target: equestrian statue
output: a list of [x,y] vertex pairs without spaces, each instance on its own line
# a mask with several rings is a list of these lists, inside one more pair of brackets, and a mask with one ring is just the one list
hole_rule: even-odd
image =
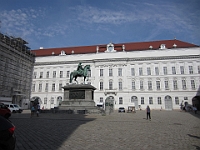
[[88,71],[90,71],[90,65],[86,65],[83,67],[82,68],[82,64],[80,61],[77,68],[77,70],[74,70],[74,71],[70,73],[70,82],[71,84],[74,77],[74,81],[76,81],[78,83],[76,79],[78,78],[76,77],[84,77],[84,82],[85,84],[85,80],[88,74]]

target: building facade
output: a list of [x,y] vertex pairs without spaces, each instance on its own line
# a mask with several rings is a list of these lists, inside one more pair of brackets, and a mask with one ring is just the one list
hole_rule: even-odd
[[23,108],[28,108],[31,92],[32,77],[32,73],[35,59],[35,55],[31,52],[29,47],[25,45],[29,43],[20,38],[16,38],[2,34],[0,32],[0,102],[4,102],[18,104]]
[[[192,104],[192,99],[198,94],[200,79],[200,47],[196,45],[184,42],[174,39],[175,40],[152,41],[148,42],[126,43],[116,44],[110,43],[106,45],[84,46],[76,47],[58,48],[33,50],[36,56],[36,60],[33,73],[33,78],[31,98],[34,99],[39,98],[42,108],[47,109],[57,107],[63,99],[63,91],[62,87],[69,84],[70,74],[72,71],[76,70],[79,62],[82,62],[83,68],[85,64],[91,66],[91,70],[88,74],[87,80],[85,84],[91,84],[97,88],[94,93],[94,98],[96,105],[104,107],[108,104],[112,106],[113,109],[117,109],[120,107],[128,108],[128,106],[135,106],[136,109],[145,109],[148,104],[153,109],[163,109],[167,110],[180,109],[180,104]],[[78,78],[79,84],[83,82],[83,78]],[[76,84],[75,82],[71,84]]]

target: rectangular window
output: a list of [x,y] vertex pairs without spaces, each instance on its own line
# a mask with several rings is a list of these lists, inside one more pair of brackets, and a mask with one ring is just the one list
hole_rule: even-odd
[[153,97],[149,97],[149,104],[153,104]]
[[54,104],[54,98],[51,98],[51,104]]
[[183,74],[184,74],[184,66],[180,66],[180,73]]
[[109,72],[109,76],[113,76],[113,71],[110,67]]
[[143,88],[143,82],[144,81],[140,80],[140,90],[143,90],[144,86]]
[[100,69],[100,75],[102,78],[103,74],[103,69]]
[[189,66],[189,74],[193,74],[193,66]]
[[159,75],[159,68],[157,67],[155,67],[155,74],[158,75]]
[[113,82],[111,81],[109,81],[109,90],[112,90],[113,88]]
[[163,67],[163,71],[164,75],[167,75],[168,74],[167,69],[167,67]]
[[122,68],[118,68],[118,76],[122,76]]
[[173,84],[174,90],[177,90],[178,88],[177,84],[177,80],[173,80]]
[[200,74],[200,66],[198,66],[198,74]]
[[156,81],[156,84],[157,90],[160,90],[160,81]]
[[139,75],[143,75],[143,69],[141,68],[139,68]]
[[162,104],[161,97],[158,97],[157,100],[158,100],[158,104],[161,105]]
[[195,81],[193,80],[191,80],[191,86],[192,90],[195,90]]
[[66,77],[69,78],[70,76],[70,71],[67,71]]
[[184,97],[184,100],[188,100],[188,97]]
[[119,90],[122,90],[122,82],[120,80],[119,85]]
[[148,90],[152,90],[152,81],[148,81]]
[[103,82],[100,82],[100,90],[103,90]]
[[45,90],[47,93],[48,89],[48,83],[46,83]]
[[151,75],[151,68],[149,67],[147,67],[147,75]]
[[59,91],[62,91],[62,83],[59,83]]
[[172,67],[172,74],[176,74],[176,68],[174,67]]
[[177,97],[175,97],[175,104],[178,105],[179,105],[179,98]]
[[123,104],[123,98],[121,97],[119,97],[119,104]]
[[37,76],[37,72],[34,72],[33,77],[35,80]]
[[43,72],[40,72],[40,78],[43,78]]
[[39,89],[38,89],[40,93],[42,90],[42,84],[39,84]]
[[144,104],[144,97],[141,97],[141,104]]
[[44,104],[47,104],[47,97],[45,97],[44,100]]
[[33,84],[32,87],[32,92],[35,92],[35,84]]
[[182,89],[185,90],[186,90],[186,80],[182,80]]
[[169,86],[168,81],[164,81],[165,85],[165,90],[169,90]]
[[55,83],[53,83],[52,86],[52,91],[55,91]]
[[102,104],[103,101],[103,97],[100,97],[100,101]]
[[135,69],[133,68],[131,68],[131,75],[134,76],[135,76]]
[[63,78],[63,71],[60,71],[60,78]]
[[56,78],[56,71],[53,71],[53,78]]
[[91,70],[88,70],[87,75],[89,77],[91,77]]
[[135,90],[135,81],[132,81],[132,90]]
[[46,76],[46,78],[49,78],[49,71],[47,71]]

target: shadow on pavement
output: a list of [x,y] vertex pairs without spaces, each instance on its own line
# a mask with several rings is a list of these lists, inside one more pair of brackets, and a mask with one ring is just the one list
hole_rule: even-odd
[[186,134],[189,136],[195,138],[200,139],[200,137],[199,136],[195,136],[190,134]]
[[199,110],[196,114],[192,111],[189,111],[191,112],[187,112],[189,113],[193,116],[200,119],[200,114]]
[[86,118],[86,115],[82,114],[56,114],[48,113],[42,114],[41,113],[39,117],[33,116],[35,117],[30,118],[30,114],[25,114],[21,113],[23,114],[13,114],[10,119],[16,127],[15,134],[17,138],[16,146],[16,150],[25,149],[29,150],[30,149],[34,149],[36,148],[41,149],[56,150],[63,146],[62,145],[78,127],[91,121],[96,120],[93,118]]

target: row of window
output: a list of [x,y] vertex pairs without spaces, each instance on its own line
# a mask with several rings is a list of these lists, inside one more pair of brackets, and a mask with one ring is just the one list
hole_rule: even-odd
[[[174,90],[178,90],[178,82],[177,80],[173,80],[173,88]],[[153,90],[152,81],[148,81],[147,85],[147,89],[149,90]],[[195,84],[195,80],[190,80],[191,88],[193,90],[197,89],[196,88]],[[156,81],[156,90],[161,90],[161,81]],[[169,90],[169,81],[167,80],[165,81],[164,82],[164,86],[165,90]],[[184,90],[188,89],[187,88],[186,80],[182,80],[182,89]],[[144,81],[142,80],[140,80],[139,87],[140,90],[144,90]],[[109,80],[109,90],[112,90],[113,88],[113,80]],[[119,81],[118,84],[118,88],[119,90],[123,90],[123,88],[122,81]],[[99,84],[99,89],[102,90],[104,89],[104,82],[101,81]],[[132,90],[136,90],[136,85],[135,81],[132,81]]]
[[[153,97],[149,97],[148,100],[148,104],[150,105],[154,104]],[[162,105],[163,103],[162,99],[160,98],[162,97],[157,97],[157,103],[158,105]],[[179,105],[180,104],[179,99],[179,97],[175,97],[174,101],[175,105]],[[123,104],[123,97],[119,97],[118,104],[121,105]],[[140,103],[141,105],[145,105],[145,102],[144,97],[141,97]],[[133,103],[138,100],[134,99],[138,97],[133,96],[131,99],[131,103]],[[54,104],[54,98],[52,97],[50,101],[51,104]],[[47,104],[47,97],[45,97],[44,100],[44,104]],[[103,97],[100,97],[100,102],[103,103]],[[188,97],[184,97],[184,100],[188,100]],[[61,99],[62,101],[62,98]]]
[[[149,105],[154,104],[153,97],[149,97],[148,102],[148,104],[151,104]],[[157,104],[162,105],[163,101],[162,102],[161,97],[157,97]],[[179,97],[175,97],[174,102],[176,105],[179,105]],[[123,97],[119,97],[118,104],[122,105],[123,103]],[[146,104],[145,103],[144,97],[141,97],[141,101],[140,99],[141,105],[142,105]],[[132,104],[133,103],[138,100],[134,99],[136,97],[132,97],[131,100]],[[103,97],[100,97],[100,101],[102,104],[103,101]],[[184,100],[188,100],[188,97],[184,97]]]
[[[59,72],[59,77],[62,78],[64,77],[64,72],[62,71]],[[47,71],[46,74],[46,78],[50,78],[50,71]],[[56,78],[57,76],[57,72],[55,71],[53,71],[53,76],[51,77]],[[70,71],[67,71],[66,74],[66,78],[69,78],[70,76]],[[37,72],[34,72],[33,74],[33,78],[36,79],[37,77]],[[40,72],[39,77],[40,78],[44,78],[43,72]],[[88,71],[88,76],[91,77],[91,73],[92,72]]]
[[[180,66],[180,74],[185,74],[185,70],[184,66]],[[188,68],[189,70],[189,74],[193,74],[194,73],[193,68],[193,66],[187,66],[190,68]],[[138,71],[138,75],[144,75],[143,70],[143,69],[141,66]],[[147,67],[147,74],[145,75],[152,75],[152,71],[150,67]],[[168,74],[168,69],[167,67],[163,67],[163,74],[166,75]],[[155,67],[155,75],[160,75],[159,67]],[[135,68],[131,68],[131,76],[135,76],[136,74]],[[110,67],[108,75],[111,76],[113,76],[113,69],[111,68]],[[122,68],[118,68],[118,76],[122,76]],[[172,67],[172,74],[177,74],[176,67]],[[100,69],[100,76],[104,76],[104,69]],[[200,66],[198,66],[198,74],[200,74]]]
[[[188,72],[189,74],[193,74],[194,73],[193,66],[188,66]],[[147,68],[147,74],[145,75],[153,75],[152,72],[152,68],[148,67]],[[184,74],[186,73],[185,70],[184,66],[180,66],[180,74]],[[122,68],[118,68],[118,76],[123,76],[123,70]],[[168,73],[168,69],[167,67],[163,67],[163,74],[166,75],[170,73]],[[141,66],[138,71],[138,75],[144,75],[143,70],[143,69]],[[159,67],[155,67],[155,75],[160,75]],[[171,74],[177,74],[177,72],[176,67],[172,67]],[[131,76],[135,76],[136,74],[135,68],[131,68]],[[113,76],[113,69],[111,68],[109,68],[108,76]],[[100,77],[104,76],[104,69],[100,69],[99,76],[100,74]],[[59,72],[59,77],[62,78],[64,77],[64,72],[62,71]],[[57,77],[57,72],[55,71],[53,71],[52,77],[55,78]],[[50,73],[48,70],[46,73],[46,78],[49,78],[50,77]],[[67,71],[66,74],[66,78],[69,78],[70,76],[70,71]],[[44,78],[43,72],[40,72],[39,77],[40,78]],[[37,77],[37,72],[34,72],[33,77],[34,78],[36,79]],[[198,74],[200,74],[200,66],[198,66]],[[91,77],[91,71],[89,71],[88,74],[89,77]]]
[[[178,81],[176,80],[171,81],[173,82],[173,90],[178,90]],[[152,81],[148,81],[147,85],[147,89],[149,90],[153,90]],[[192,90],[195,90],[196,88],[195,84],[195,80],[190,80],[190,82],[191,86],[190,84]],[[165,90],[169,90],[169,81],[165,80],[167,81],[164,81],[164,88]],[[182,81],[182,89],[184,90],[188,89],[187,88],[186,80],[182,80],[181,83]],[[161,81],[156,81],[156,90],[161,90]],[[140,80],[139,87],[140,90],[144,90],[144,81],[142,80]],[[118,84],[118,88],[119,90],[123,90],[123,86],[122,81],[119,81]],[[111,79],[109,82],[109,90],[113,90],[113,82]],[[99,89],[102,90],[104,89],[104,84],[105,83],[101,82],[99,84]],[[135,81],[132,81],[132,90],[136,90],[136,86]],[[53,82],[51,91],[56,91],[56,84],[54,83]],[[45,90],[46,92],[49,91],[49,83],[46,83],[45,86]],[[40,83],[39,85],[38,92],[42,92],[42,87],[43,89],[42,85],[44,84]],[[59,91],[61,91],[63,86],[63,84],[61,83],[59,83],[58,88]],[[34,83],[32,86],[32,92],[35,92],[36,86]]]

